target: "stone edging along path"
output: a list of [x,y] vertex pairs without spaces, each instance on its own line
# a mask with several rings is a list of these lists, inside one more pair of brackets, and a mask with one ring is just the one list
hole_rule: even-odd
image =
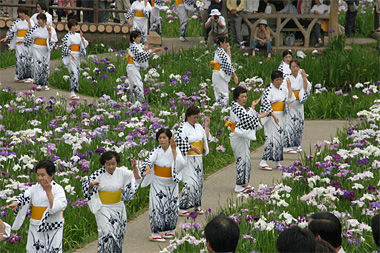
[[[204,210],[211,208],[213,213],[217,213],[218,209],[226,206],[228,198],[234,198],[235,174],[235,164],[231,164],[211,175],[205,180],[202,201]],[[148,238],[150,235],[149,212],[148,211],[128,222],[126,235],[123,247],[123,252],[134,252],[138,253],[159,252],[160,248],[164,248],[168,243],[160,243],[150,242]],[[316,121],[306,121],[302,148],[309,154],[313,144],[320,140],[328,140],[336,134],[337,129],[348,125],[345,121],[334,120],[324,121],[318,120]],[[263,152],[263,146],[251,153],[252,161],[252,167],[250,184],[256,188],[261,183],[271,185],[281,178],[282,172],[277,170],[269,171],[258,170],[258,166]],[[0,83],[2,83],[2,87],[13,87],[19,92],[25,92],[34,86],[30,84],[18,83],[13,81],[15,71],[14,67],[2,70],[0,70]],[[185,49],[200,43],[198,38],[192,38],[186,43],[180,43],[178,39],[163,39],[163,46],[175,50],[181,47]],[[35,94],[47,98],[57,95],[57,91],[62,97],[68,97],[69,92],[58,90],[53,88],[49,91],[42,91]],[[97,240],[77,251],[83,253],[97,252]],[[284,155],[284,160],[282,165],[287,166],[291,165],[295,160],[300,159],[299,154],[297,155]],[[61,60],[55,60],[51,62],[51,71],[61,64]],[[204,216],[198,216],[196,221],[205,226]],[[91,97],[80,96],[86,98],[90,104],[97,100]],[[178,222],[190,222],[186,218],[180,217]]]

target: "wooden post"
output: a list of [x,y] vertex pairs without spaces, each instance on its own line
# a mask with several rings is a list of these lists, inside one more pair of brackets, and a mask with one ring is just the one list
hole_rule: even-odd
[[100,0],[94,0],[94,8],[93,6],[94,10],[94,23],[96,24],[100,23],[98,22],[99,20],[99,14],[98,16],[99,12],[98,14],[99,5],[98,1]]
[[334,1],[330,1],[330,11],[329,28],[330,30],[334,30],[334,33],[329,33],[329,39],[333,39],[331,38],[334,37],[338,35],[338,1],[336,1],[332,0]]

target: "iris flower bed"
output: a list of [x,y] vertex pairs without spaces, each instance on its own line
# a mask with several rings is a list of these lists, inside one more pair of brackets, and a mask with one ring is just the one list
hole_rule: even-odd
[[[227,215],[239,225],[241,236],[236,252],[274,252],[277,238],[280,232],[292,225],[296,225],[305,228],[312,213],[320,211],[326,211],[334,213],[340,220],[342,224],[343,247],[346,252],[370,252],[378,250],[373,240],[370,225],[371,218],[380,212],[380,183],[379,179],[380,159],[380,100],[376,99],[370,109],[361,111],[357,114],[361,123],[352,122],[347,129],[339,131],[336,137],[330,140],[318,141],[314,146],[314,155],[306,156],[300,161],[295,161],[293,165],[283,169],[283,179],[273,186],[259,185],[258,190],[252,190],[247,194],[238,195],[236,202],[231,201],[227,208],[220,210],[208,210],[209,219],[214,215],[221,213]],[[196,223],[196,215],[192,214],[188,223],[183,223],[179,225],[182,229],[178,236],[161,252],[207,252],[203,235],[203,224]]]

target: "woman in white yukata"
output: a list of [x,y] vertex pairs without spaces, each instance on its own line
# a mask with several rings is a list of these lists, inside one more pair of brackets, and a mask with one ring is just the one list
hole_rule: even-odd
[[277,169],[283,166],[279,163],[283,160],[283,154],[284,138],[286,138],[285,130],[286,122],[285,114],[289,113],[289,105],[293,102],[294,98],[293,92],[289,81],[286,87],[282,85],[283,79],[283,72],[276,70],[272,72],[271,77],[272,83],[264,91],[262,97],[260,111],[262,113],[269,112],[268,117],[263,118],[261,119],[264,129],[265,142],[263,155],[260,164],[260,169],[272,171],[272,168],[268,165],[267,160],[275,161],[275,168]]
[[284,80],[283,81],[283,85],[287,86],[286,85],[286,78],[291,75],[291,72],[289,64],[292,59],[292,55],[291,51],[286,50],[282,52],[283,59],[280,64],[278,68],[278,70],[282,72]]
[[[287,116],[287,122],[285,131],[288,136],[289,137],[285,139],[289,141],[285,143],[286,147],[295,151],[296,152],[302,152],[301,144],[304,127],[304,104],[310,94],[311,88],[311,84],[307,79],[307,75],[305,71],[300,69],[300,63],[296,58],[290,62],[290,66],[292,73],[289,77],[287,77],[286,81],[291,84],[291,88],[294,94],[295,101],[293,102],[291,107]],[[296,147],[293,149],[290,147]]]
[[148,30],[148,23],[149,13],[151,12],[152,8],[148,0],[138,0],[134,2],[133,2],[126,15],[126,19],[128,19],[128,27],[130,27],[131,18],[133,17],[133,30],[136,31],[140,31],[141,33],[141,43],[144,44],[149,40],[147,40]]
[[187,209],[194,207],[194,212],[198,214],[202,214],[204,213],[201,207],[201,200],[204,180],[203,159],[203,155],[207,155],[209,152],[208,141],[210,138],[210,130],[209,132],[210,119],[207,117],[205,124],[205,130],[198,122],[200,115],[200,109],[196,106],[191,106],[186,110],[185,117],[185,122],[181,124],[175,136],[175,140],[186,162],[186,167],[182,170],[183,186],[179,208],[179,216],[187,216],[191,213]]
[[170,1],[168,0],[151,0],[151,4],[152,8],[150,18],[150,31],[154,31],[158,33],[157,34],[161,35],[162,31],[161,27],[162,19],[160,15],[160,12],[161,10],[165,11],[169,8],[166,6],[165,7],[165,3],[170,3]]
[[[146,175],[141,186],[146,188],[150,183],[149,206],[149,215],[152,234],[150,238],[151,241],[161,242],[165,242],[165,239],[173,239],[175,236],[175,229],[178,221],[179,205],[179,189],[178,185],[182,178],[182,174],[181,171],[185,165],[184,159],[172,136],[172,132],[168,129],[162,128],[156,133],[156,139],[160,145],[151,151],[151,152],[142,165],[142,170],[143,176]],[[161,238],[160,232],[166,232]]]
[[21,227],[31,206],[32,212],[29,226],[27,243],[26,248],[26,252],[62,252],[63,243],[62,243],[64,222],[63,213],[67,205],[67,201],[63,187],[56,183],[53,179],[56,169],[54,163],[48,160],[42,160],[36,165],[35,169],[38,183],[30,187],[23,193],[17,196],[15,201],[6,208],[11,208],[17,215],[12,227],[12,230],[17,230]]
[[84,38],[77,21],[74,19],[69,19],[68,24],[69,31],[62,40],[63,45],[62,50],[62,54],[63,62],[68,69],[70,76],[70,99],[79,99],[79,95],[78,97],[74,92],[79,90],[80,68],[80,58],[86,56],[86,50],[85,48],[89,45],[88,41]]
[[14,80],[18,82],[24,82],[29,83],[33,82],[32,75],[32,71],[31,58],[29,54],[29,49],[24,45],[16,45],[16,42],[22,41],[27,33],[34,25],[30,18],[28,14],[29,13],[28,9],[24,7],[20,7],[17,11],[20,18],[13,22],[6,34],[6,37],[0,41],[1,42],[6,42],[10,39],[10,50],[16,49],[16,74]]
[[219,45],[215,52],[214,60],[210,62],[210,66],[213,66],[214,68],[212,76],[212,80],[216,102],[223,107],[227,107],[229,103],[229,88],[228,84],[232,76],[233,76],[235,84],[238,84],[238,78],[232,65],[231,60],[231,54],[230,45],[226,36],[221,36],[216,38],[216,43]]
[[138,170],[135,165],[132,172],[125,167],[116,167],[120,162],[120,155],[113,151],[105,151],[100,158],[100,163],[104,166],[90,175],[87,180],[83,181],[82,186],[83,193],[86,200],[91,211],[95,216],[98,229],[98,252],[117,252],[121,253],[127,225],[127,216],[124,201],[133,200],[140,182],[140,178]]
[[40,1],[36,4],[36,8],[38,12],[34,14],[31,18],[31,19],[35,24],[39,23],[37,21],[38,18],[37,18],[39,14],[45,14],[47,19],[46,24],[48,24],[51,28],[53,24],[53,19],[52,15],[48,12],[47,11],[47,7],[45,2],[44,1]]
[[188,11],[194,11],[195,9],[195,0],[175,0],[176,10],[177,10],[180,22],[180,41],[182,42],[186,42],[189,41],[185,38],[188,21]]
[[250,144],[251,140],[256,140],[256,131],[262,129],[258,119],[268,116],[268,112],[258,115],[254,107],[259,103],[260,99],[254,100],[250,106],[248,113],[244,107],[247,101],[247,91],[244,87],[238,86],[233,91],[233,96],[234,100],[231,104],[230,119],[225,125],[229,127],[231,131],[230,136],[230,143],[234,153],[236,164],[236,181],[235,192],[239,193],[243,191],[243,193],[252,188],[249,183],[251,172],[251,161]]
[[48,86],[49,81],[50,63],[50,53],[53,48],[54,44],[58,41],[55,29],[46,24],[46,18],[45,14],[39,14],[37,17],[38,25],[36,25],[31,29],[28,32],[25,36],[23,41],[19,41],[15,44],[20,44],[25,43],[24,45],[27,47],[31,47],[30,50],[32,54],[34,84],[36,84],[39,91],[44,85],[46,91],[51,89]]
[[146,42],[142,49],[141,38],[141,31],[132,31],[130,35],[130,45],[127,56],[128,64],[126,69],[129,82],[129,91],[130,101],[133,102],[138,101],[142,103],[145,102],[144,89],[142,80],[140,72],[140,69],[144,70],[148,68],[148,60],[150,55],[154,53],[162,50],[162,48],[157,48],[149,52],[148,51],[148,47],[150,43]]

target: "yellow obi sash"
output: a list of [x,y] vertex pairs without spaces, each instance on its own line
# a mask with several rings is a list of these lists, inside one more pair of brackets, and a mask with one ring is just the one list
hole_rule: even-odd
[[172,168],[170,167],[163,167],[156,165],[154,165],[154,169],[155,171],[154,175],[161,177],[165,177],[170,178],[172,177]]
[[229,120],[229,122],[228,120],[225,124],[226,127],[230,127],[232,133],[236,132],[235,131],[236,125],[236,123],[234,123]]
[[145,17],[144,12],[142,11],[135,11],[134,14],[135,17]]
[[175,0],[175,4],[177,5],[184,4],[184,1],[182,0]]
[[219,71],[220,71],[220,68],[221,64],[213,61],[210,61],[210,66],[214,66],[214,70]]
[[42,38],[37,38],[34,40],[34,44],[42,46],[47,46],[47,40]]
[[274,111],[284,111],[285,107],[285,102],[274,102],[276,103],[272,103],[271,106]]
[[80,45],[78,44],[72,44],[71,47],[71,51],[75,51],[79,52],[80,50]]
[[200,141],[196,142],[190,143],[190,145],[200,148],[200,154],[199,154],[194,151],[190,150],[188,151],[188,155],[199,155],[203,154],[203,141]]
[[299,100],[299,95],[300,91],[298,90],[293,90],[293,92],[295,96],[296,100]]
[[112,204],[119,203],[121,200],[121,196],[122,190],[120,190],[116,192],[98,191],[100,200],[101,200],[102,204]]
[[17,33],[17,37],[25,37],[26,33],[27,35],[28,30],[18,30]]
[[41,220],[45,211],[46,211],[47,207],[36,206],[32,206],[32,213],[31,218],[37,220]]
[[154,7],[155,3],[155,1],[153,0],[151,2],[151,6]]
[[126,58],[129,64],[135,64],[132,57],[128,54],[127,54]]

